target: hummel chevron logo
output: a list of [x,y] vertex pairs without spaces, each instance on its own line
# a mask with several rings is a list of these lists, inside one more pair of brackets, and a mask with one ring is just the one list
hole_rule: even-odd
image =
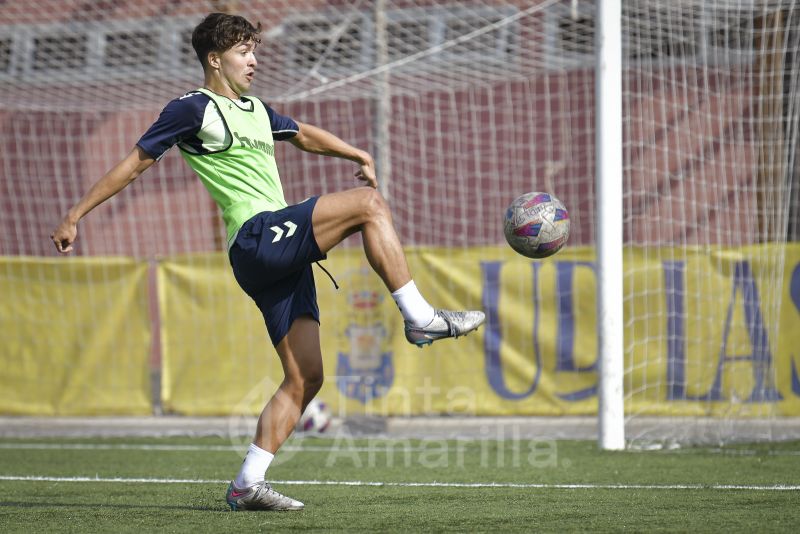
[[[269,228],[274,232],[275,232],[275,236],[272,241],[274,243],[279,241],[284,235],[284,230],[279,226],[273,226]],[[290,221],[286,221],[284,224],[288,230],[288,231],[285,235],[287,238],[292,236],[295,232],[297,225]]]

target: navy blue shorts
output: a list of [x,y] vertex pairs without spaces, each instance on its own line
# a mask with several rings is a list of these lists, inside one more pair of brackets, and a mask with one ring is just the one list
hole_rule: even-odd
[[312,213],[318,197],[313,197],[298,204],[273,212],[263,212],[250,219],[241,227],[229,252],[229,257],[236,280],[242,288],[256,303],[263,315],[273,345],[277,345],[288,332],[294,320],[298,317],[306,315],[319,322],[319,313],[312,267],[313,262],[324,259],[313,234]]

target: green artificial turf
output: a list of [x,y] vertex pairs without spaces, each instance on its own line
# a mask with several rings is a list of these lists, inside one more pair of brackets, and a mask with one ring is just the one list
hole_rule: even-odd
[[[238,532],[308,530],[313,531],[434,532],[587,531],[614,532],[793,532],[800,523],[800,490],[779,487],[800,485],[800,442],[737,446],[723,449],[701,448],[644,452],[601,452],[592,441],[438,441],[358,439],[345,438],[292,439],[277,457],[268,474],[276,489],[305,502],[306,509],[299,512],[230,512],[224,501],[225,488],[240,466],[243,444],[221,438],[0,440],[0,532]],[[42,477],[46,480],[27,480],[23,477]]]

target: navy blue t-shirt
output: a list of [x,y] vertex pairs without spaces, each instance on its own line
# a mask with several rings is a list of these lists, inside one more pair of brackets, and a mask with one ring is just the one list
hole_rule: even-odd
[[[139,140],[137,145],[152,158],[158,160],[171,148],[177,144],[181,149],[193,154],[205,154],[223,150],[230,145],[230,135],[218,110],[210,97],[199,91],[191,91],[167,104],[156,121]],[[274,111],[270,106],[264,104],[269,117],[273,140],[286,140],[295,136],[300,128],[295,121]],[[247,96],[237,100],[231,99],[231,103],[245,109],[252,109],[258,98]]]

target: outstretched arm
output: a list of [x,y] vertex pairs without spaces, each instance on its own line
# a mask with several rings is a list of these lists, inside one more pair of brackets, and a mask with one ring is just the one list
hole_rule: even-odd
[[373,188],[377,188],[377,182],[373,157],[368,152],[355,148],[328,131],[322,129],[309,124],[298,122],[299,130],[297,134],[289,140],[293,145],[302,150],[312,153],[343,158],[356,162],[362,168],[354,175],[359,179],[364,181]]
[[73,249],[72,245],[77,237],[77,224],[79,220],[94,208],[126,187],[156,161],[137,145],[127,156],[110,170],[89,189],[86,193],[68,212],[50,237],[60,253],[68,253]]

